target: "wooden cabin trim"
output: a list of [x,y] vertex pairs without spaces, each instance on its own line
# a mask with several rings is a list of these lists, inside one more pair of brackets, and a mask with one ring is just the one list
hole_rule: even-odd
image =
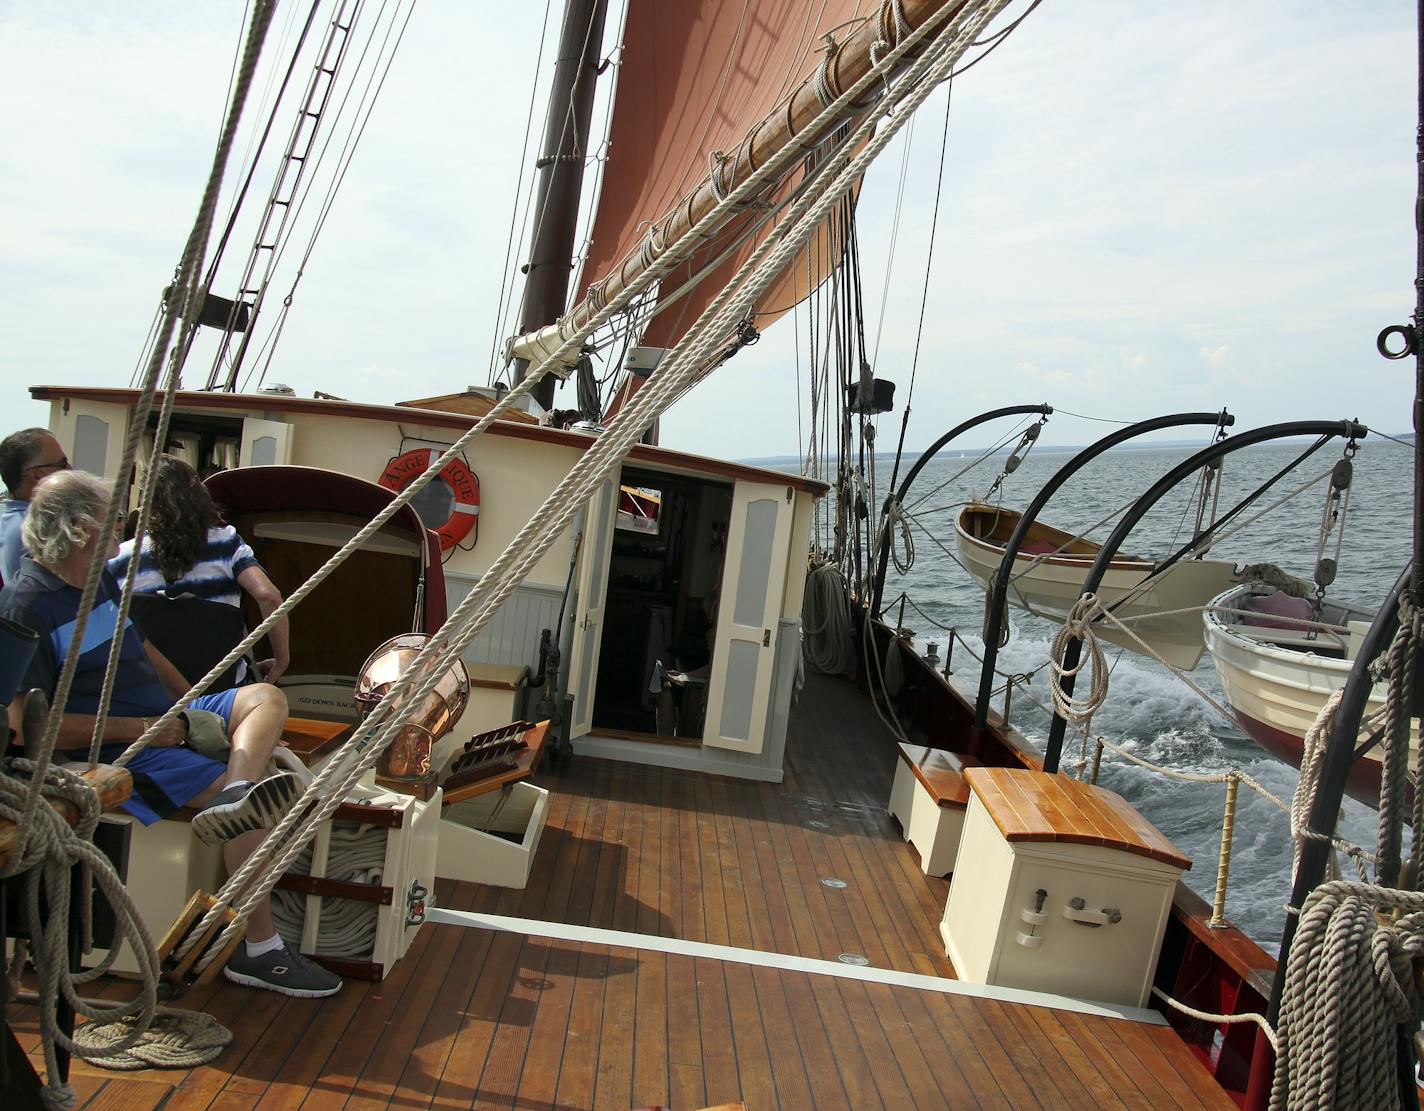
[[[236,394],[221,392],[179,391],[177,405],[184,409],[314,415],[446,428],[463,432],[476,423],[476,419],[459,414],[410,407],[271,395]],[[646,445],[634,445],[627,460],[661,469],[681,470],[699,475],[766,483],[781,483],[820,498],[831,489],[827,484],[802,476]],[[492,435],[573,448],[583,453],[597,441],[589,435],[511,421],[497,420],[486,430]],[[31,397],[43,401],[78,400],[132,406],[141,392],[130,388],[43,386],[30,387]]]
[[1175,845],[1116,793],[1059,775],[1017,769],[985,767],[965,769],[964,775],[998,829],[1008,842],[1046,842],[1094,845],[1141,856],[1185,870],[1193,863]]

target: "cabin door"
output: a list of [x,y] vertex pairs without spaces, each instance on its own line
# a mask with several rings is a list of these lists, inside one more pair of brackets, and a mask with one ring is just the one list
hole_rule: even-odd
[[604,616],[606,606],[613,521],[617,503],[618,483],[616,479],[606,479],[590,498],[583,536],[577,610],[573,634],[568,689],[574,696],[571,720],[570,738],[582,736],[591,732]]
[[708,704],[703,744],[753,754],[761,751],[774,669],[776,631],[780,614],[794,503],[790,486],[737,482],[734,492],[708,692]]
[[125,405],[65,398],[52,409],[51,431],[64,449],[73,469],[87,471],[112,482],[116,478],[125,445],[128,424],[129,408]]
[[286,465],[290,463],[292,427],[287,423],[247,417],[243,422],[240,450],[240,462],[243,467],[258,466]]

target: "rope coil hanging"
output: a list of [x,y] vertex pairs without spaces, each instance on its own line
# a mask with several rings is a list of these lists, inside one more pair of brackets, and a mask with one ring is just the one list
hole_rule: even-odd
[[[1094,715],[1106,701],[1109,685],[1109,670],[1105,654],[1093,627],[1093,619],[1104,612],[1095,594],[1086,594],[1077,601],[1054,636],[1049,655],[1051,674],[1049,685],[1053,706],[1058,715],[1071,725],[1081,727],[1086,734]],[[1077,676],[1090,667],[1093,679],[1087,696],[1070,696],[1063,690],[1062,679]],[[1072,638],[1080,641],[1086,650],[1080,662],[1073,668],[1064,668],[1060,662]]]
[[[1396,1105],[1400,1094],[1397,1033],[1401,1027],[1413,1030],[1424,1015],[1424,1003],[1414,973],[1414,962],[1424,956],[1424,894],[1335,880],[1316,889],[1307,900],[1289,954],[1289,973],[1283,993],[1277,1028],[1279,1044],[1269,1106],[1272,1110],[1343,1107],[1380,1108]],[[1404,912],[1392,926],[1381,925],[1379,912]]]

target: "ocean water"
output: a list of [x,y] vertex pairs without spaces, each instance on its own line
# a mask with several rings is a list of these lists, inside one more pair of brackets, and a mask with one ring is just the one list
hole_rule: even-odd
[[[1296,769],[1268,756],[1168,670],[1148,658],[1105,644],[1112,671],[1108,700],[1093,720],[1093,731],[1149,761],[1192,772],[1244,771],[1288,803],[1296,786]],[[1002,465],[1003,455],[973,465],[975,452],[939,456],[919,475],[906,503],[917,502],[914,564],[905,576],[890,567],[885,588],[886,614],[894,618],[902,591],[919,611],[907,606],[904,621],[920,647],[935,640],[942,656],[950,627],[977,653],[982,653],[983,593],[957,561],[953,522],[958,509],[972,493],[984,494]],[[1362,442],[1357,456],[1338,576],[1327,597],[1376,608],[1409,558],[1413,448],[1372,436]],[[1269,951],[1278,951],[1292,855],[1287,814],[1243,786],[1238,804],[1227,907],[1228,916]],[[1194,859],[1186,881],[1209,902],[1213,895],[1226,785],[1197,785],[1161,777],[1105,752],[1099,783],[1123,794]],[[1098,458],[1066,482],[1039,519],[1077,533],[1120,509],[1197,448],[1118,449]],[[1270,561],[1308,580],[1313,566],[1326,483],[1322,480],[1213,549],[1211,556],[1244,563]],[[1164,556],[1189,537],[1197,503],[1191,480],[1172,492],[1134,531],[1126,549],[1154,559]],[[1040,702],[1048,704],[1046,657],[1058,626],[1010,608],[1011,638],[999,655],[998,670],[1008,673],[1038,671],[1029,689]],[[1246,449],[1226,459],[1220,507],[1224,511],[1297,456],[1306,444],[1291,442]],[[1001,496],[1003,505],[1020,510],[1073,453],[1039,447],[1005,483]],[[1324,473],[1341,457],[1342,444],[1333,440],[1280,482],[1246,517]],[[1347,798],[1340,834],[1372,851],[1377,835],[1375,812]],[[1016,690],[1010,719],[1040,746],[1047,737],[1047,716]],[[953,672],[977,686],[980,666],[960,644],[952,660]],[[1224,702],[1209,655],[1204,654],[1191,678]],[[1071,732],[1062,758],[1066,768],[1076,762],[1079,748]],[[878,464],[881,501],[891,468],[883,458]],[[1110,523],[1089,532],[1094,539],[1106,539]]]

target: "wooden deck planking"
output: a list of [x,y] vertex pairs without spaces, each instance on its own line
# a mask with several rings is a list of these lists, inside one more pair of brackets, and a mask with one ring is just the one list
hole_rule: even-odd
[[[695,1107],[740,1099],[755,1107],[1230,1106],[1189,1052],[1168,1029],[750,965],[446,926],[426,926],[406,959],[379,985],[352,983],[332,1001],[287,1000],[226,985],[179,1004],[202,1005],[235,1031],[234,1043],[214,1067],[133,1078],[78,1065],[87,1107],[153,1106],[162,1092],[164,1108],[464,1108]],[[785,784],[774,785],[577,758],[565,772],[539,781],[551,790],[549,825],[524,891],[440,882],[440,905],[821,958],[860,951],[881,967],[949,975],[936,928],[948,884],[925,876],[885,810],[896,754],[860,697],[814,678],[789,745]],[[824,888],[823,874],[847,880],[845,890]]]

